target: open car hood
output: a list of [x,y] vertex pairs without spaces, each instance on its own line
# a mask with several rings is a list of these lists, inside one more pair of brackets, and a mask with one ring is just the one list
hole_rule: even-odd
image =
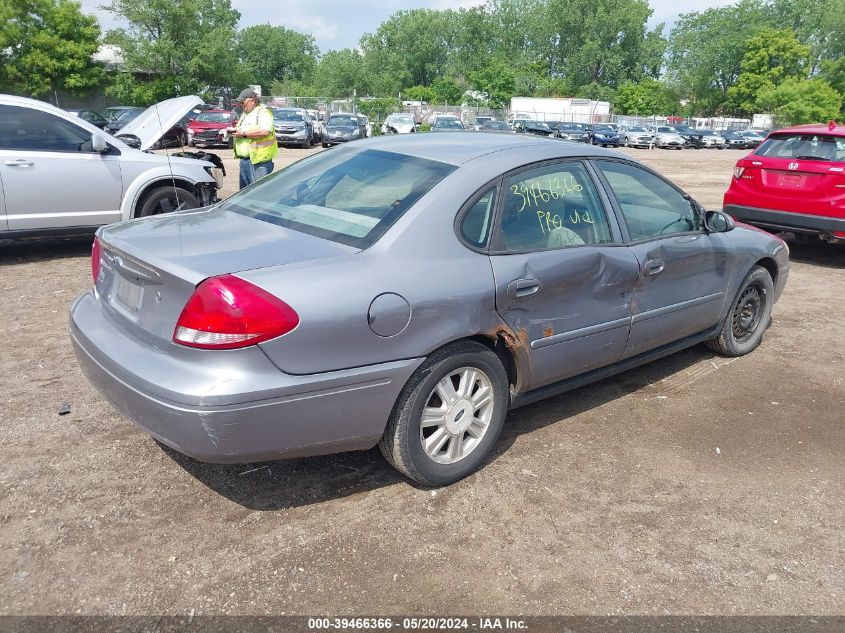
[[148,108],[132,121],[118,131],[117,137],[125,141],[124,136],[135,136],[141,141],[140,150],[148,150],[169,130],[181,119],[196,106],[204,102],[200,97],[192,95],[165,100],[153,105]]

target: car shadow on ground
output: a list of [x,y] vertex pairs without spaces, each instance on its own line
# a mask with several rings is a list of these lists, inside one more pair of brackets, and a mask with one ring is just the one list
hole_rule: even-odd
[[93,239],[93,233],[85,235],[79,235],[63,237],[36,238],[16,240],[10,240],[0,239],[0,266],[11,265],[58,259],[90,256]]
[[827,268],[841,269],[845,269],[845,244],[830,244],[817,240],[805,240],[803,241],[796,241],[788,243],[790,250],[790,260],[794,262],[800,262]]
[[[232,501],[252,510],[271,511],[314,504],[346,497],[399,483],[425,489],[409,481],[390,467],[377,449],[316,457],[248,464],[224,465],[200,462],[160,444],[163,451],[185,470],[203,484]],[[714,358],[715,354],[699,345],[668,357],[568,393],[510,412],[501,435],[485,466],[507,452],[519,436],[553,424],[562,423],[581,413],[654,384],[697,363]]]

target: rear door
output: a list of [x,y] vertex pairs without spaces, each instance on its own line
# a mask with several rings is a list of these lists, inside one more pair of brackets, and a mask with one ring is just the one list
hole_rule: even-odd
[[621,357],[628,338],[630,319],[629,307],[639,270],[637,260],[622,243],[619,228],[607,216],[598,190],[585,164],[577,159],[544,164],[510,175],[503,183],[500,217],[490,258],[496,285],[496,303],[499,313],[521,340],[530,357],[530,388],[539,387],[613,363]]
[[103,154],[93,151],[91,144],[92,132],[54,114],[28,107],[0,105],[0,176],[4,184],[6,215],[9,230],[96,226],[121,220],[120,206],[123,190],[119,153]]
[[754,206],[791,212],[808,213],[821,216],[842,217],[845,210],[845,138],[819,134],[786,133],[773,135],[754,153],[741,160],[737,166],[742,168],[739,182],[755,199]]
[[631,251],[639,261],[639,274],[633,296],[631,334],[624,357],[630,357],[704,331],[716,325],[721,318],[731,267],[728,260],[732,251],[722,234],[708,234],[703,231],[702,219],[687,197],[667,181],[640,166],[623,161],[599,160],[596,164],[604,177],[606,185],[624,225]]

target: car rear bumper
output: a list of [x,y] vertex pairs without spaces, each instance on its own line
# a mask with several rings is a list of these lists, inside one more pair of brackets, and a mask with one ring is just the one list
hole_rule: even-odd
[[780,211],[725,203],[724,211],[738,220],[754,226],[774,231],[786,231],[817,234],[837,232],[845,232],[845,217],[840,218],[801,213]]
[[91,291],[78,298],[70,310],[70,334],[78,362],[88,379],[112,406],[141,429],[175,450],[205,462],[237,463],[314,455],[369,448],[378,442],[400,390],[423,359],[414,359],[312,375],[290,375],[279,371],[257,347],[198,355],[188,363],[182,349],[178,355],[148,344],[129,334],[101,310]]

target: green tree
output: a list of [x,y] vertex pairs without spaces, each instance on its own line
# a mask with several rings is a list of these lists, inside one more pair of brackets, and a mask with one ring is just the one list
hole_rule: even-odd
[[402,90],[402,96],[403,100],[420,101],[431,103],[435,102],[437,95],[433,88],[425,86],[417,85]]
[[487,93],[490,107],[500,108],[510,104],[510,99],[518,93],[516,85],[516,75],[513,69],[507,64],[499,60],[492,60],[487,66],[469,75],[469,80],[473,88],[477,91]]
[[102,69],[91,60],[99,45],[100,29],[95,17],[81,14],[80,3],[69,0],[0,0],[0,91],[31,96],[47,95],[52,88],[60,88],[79,94],[83,93],[98,85],[102,78]]
[[434,78],[431,86],[435,94],[434,102],[445,104],[459,104],[466,89],[466,85],[455,78],[450,76],[443,76]]
[[245,85],[249,77],[244,66],[240,64],[235,51],[236,26],[241,14],[231,8],[230,0],[114,0],[105,8],[129,24],[129,28],[109,31],[105,41],[120,48],[124,58],[124,71],[117,75],[109,92],[122,101],[142,105],[177,95],[204,93],[225,87]]
[[720,111],[726,102],[728,90],[736,83],[741,71],[742,60],[747,50],[747,41],[769,23],[770,16],[762,0],[740,0],[735,5],[682,14],[671,31],[667,62],[670,79],[685,87],[685,97],[693,101],[700,112],[714,113]]
[[652,79],[645,79],[637,83],[627,81],[618,90],[613,101],[614,110],[621,114],[642,115],[668,115],[677,114],[680,110],[678,95],[673,88],[659,81]]
[[805,68],[811,47],[799,44],[792,31],[764,28],[756,35],[748,40],[747,49],[741,63],[741,70],[736,83],[727,90],[728,105],[733,111],[747,115],[759,110],[758,94],[762,91],[778,85],[788,77],[805,78],[807,73]]
[[826,81],[818,79],[801,79],[790,77],[778,85],[765,88],[759,93],[757,101],[763,111],[774,114],[779,125],[787,125],[816,122],[825,122],[837,116],[843,107],[843,95],[838,92]]
[[394,94],[403,86],[414,85],[430,85],[434,78],[444,73],[447,65],[447,56],[451,46],[451,35],[453,31],[453,12],[424,9],[398,11],[379,26],[375,33],[362,36],[360,43],[372,80],[383,93]]
[[317,66],[314,76],[314,87],[317,93],[334,98],[344,98],[353,96],[354,91],[359,96],[369,95],[371,84],[366,72],[364,59],[358,51],[353,49],[343,49],[338,51],[328,51],[321,59]]
[[543,44],[537,45],[545,49],[551,77],[564,76],[576,91],[581,87],[596,84],[613,88],[628,80],[638,80],[658,70],[661,64],[665,43],[660,33],[662,25],[647,35],[646,22],[652,13],[647,0],[547,0],[544,19],[537,28]]
[[269,88],[274,81],[311,81],[316,67],[319,50],[313,36],[300,33],[281,26],[274,26],[263,24],[248,27],[240,31],[237,37],[237,54],[250,76],[251,82]]

